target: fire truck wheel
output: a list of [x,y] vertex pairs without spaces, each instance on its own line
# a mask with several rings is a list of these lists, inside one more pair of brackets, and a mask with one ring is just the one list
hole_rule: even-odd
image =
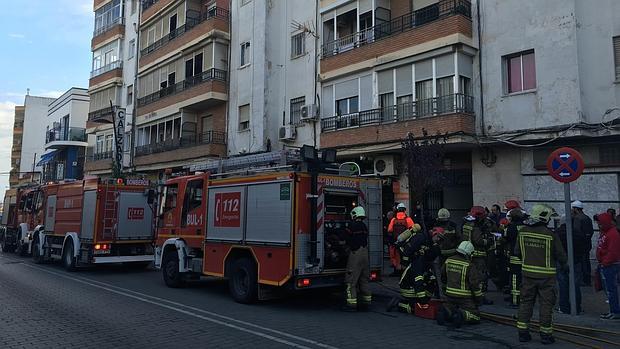
[[33,241],[32,246],[32,254],[33,260],[35,264],[41,264],[43,261],[43,259],[41,255],[39,250],[39,246],[38,237]]
[[247,258],[240,258],[233,262],[229,280],[229,289],[234,300],[238,302],[247,304],[255,302],[257,299],[258,294],[257,271],[255,263]]
[[175,249],[165,253],[162,263],[162,269],[164,281],[167,286],[173,288],[178,288],[184,286],[184,278],[183,274],[179,272],[178,253]]
[[62,259],[64,268],[68,271],[70,272],[75,271],[76,267],[76,264],[74,256],[74,250],[73,243],[72,239],[67,239],[67,242],[63,251]]

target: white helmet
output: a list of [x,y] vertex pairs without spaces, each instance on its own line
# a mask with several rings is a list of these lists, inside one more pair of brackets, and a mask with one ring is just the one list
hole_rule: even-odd
[[406,207],[404,203],[399,203],[397,206],[397,211],[405,211],[406,209]]
[[460,253],[467,256],[471,256],[474,250],[474,248],[473,244],[469,241],[464,241],[460,243],[456,250]]
[[584,207],[582,202],[578,200],[576,200],[571,203],[571,208],[576,208],[583,209]]

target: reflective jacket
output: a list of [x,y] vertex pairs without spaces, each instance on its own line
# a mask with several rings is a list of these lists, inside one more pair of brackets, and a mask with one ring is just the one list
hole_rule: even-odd
[[446,289],[445,293],[447,296],[463,298],[468,297],[482,297],[481,278],[477,269],[470,261],[460,254],[457,254],[448,258],[442,268],[442,279],[446,285]]
[[489,236],[477,222],[467,222],[463,224],[462,231],[462,241],[470,241],[473,245],[475,249],[473,253],[472,252],[472,257],[486,257],[488,247],[492,245],[493,241]]
[[441,251],[441,255],[444,257],[448,257],[453,255],[456,253],[456,249],[461,240],[461,236],[457,231],[457,227],[455,223],[451,221],[437,221],[435,227],[440,227],[444,229],[444,232],[442,233],[442,237],[438,244]]
[[567,260],[566,253],[559,238],[543,224],[521,226],[518,235],[518,242],[515,247],[515,256],[521,257],[522,265],[522,274],[527,277],[534,278],[543,278],[554,277],[556,273],[556,262],[564,266]]

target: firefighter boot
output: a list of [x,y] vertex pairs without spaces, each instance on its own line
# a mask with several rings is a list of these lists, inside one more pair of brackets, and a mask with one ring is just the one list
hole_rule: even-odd
[[464,315],[462,311],[459,309],[458,309],[454,311],[451,318],[451,323],[454,328],[459,328],[463,325],[465,318],[464,320]]
[[441,306],[437,314],[437,324],[441,326],[446,326],[450,320],[450,314],[448,310],[443,306]]
[[555,340],[553,336],[554,335],[541,333],[540,335],[541,341],[542,344],[546,345],[555,343]]
[[527,342],[531,341],[532,338],[530,332],[527,330],[519,330],[518,334],[520,343],[521,342]]

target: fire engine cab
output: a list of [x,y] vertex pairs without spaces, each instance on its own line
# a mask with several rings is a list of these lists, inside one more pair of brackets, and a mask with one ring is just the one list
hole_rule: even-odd
[[295,290],[343,285],[348,252],[345,240],[347,227],[350,222],[350,211],[357,205],[363,206],[367,213],[366,223],[369,228],[369,242],[371,278],[378,278],[382,263],[382,235],[381,184],[378,179],[339,175],[305,156],[301,150],[288,150],[213,161],[192,167],[196,174],[169,179],[161,190],[156,241],[155,266],[162,269],[164,281],[169,287],[180,287],[189,279],[197,279],[204,276],[228,279],[230,292],[236,301],[246,303],[274,297],[281,290]]

